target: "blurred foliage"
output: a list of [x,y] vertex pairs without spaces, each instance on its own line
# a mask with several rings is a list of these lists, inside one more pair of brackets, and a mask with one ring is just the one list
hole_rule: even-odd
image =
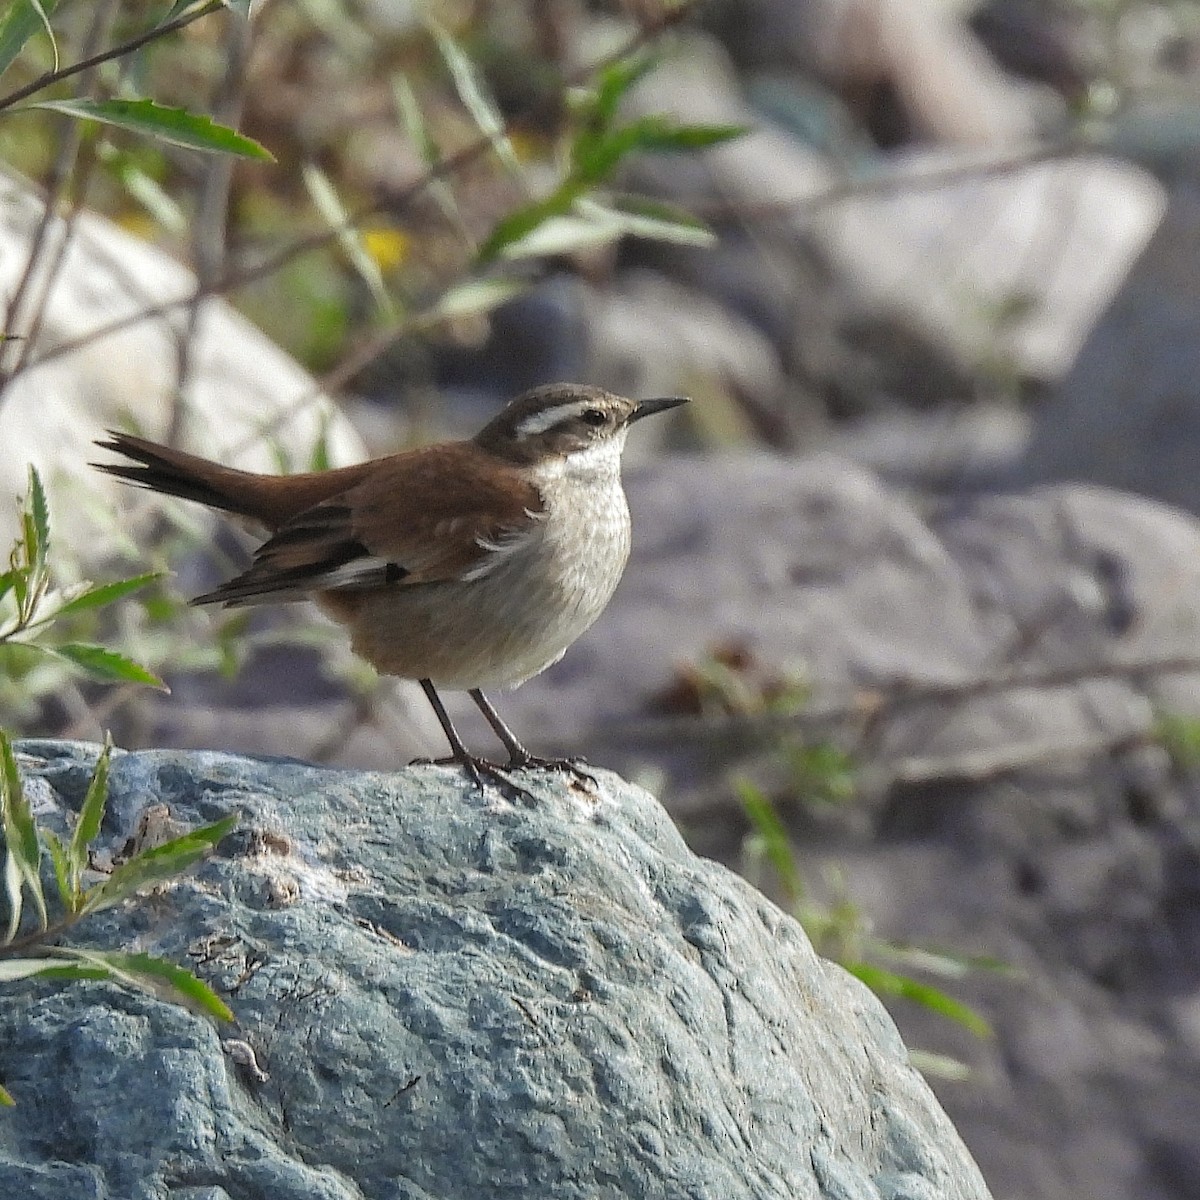
[[[83,202],[186,261],[197,253],[196,238],[218,239],[203,250],[219,278],[208,281],[311,369],[332,368],[374,329],[402,332],[460,318],[439,302],[473,274],[530,279],[529,260],[584,252],[628,236],[705,243],[711,236],[695,217],[610,188],[624,158],[634,153],[686,153],[737,135],[737,129],[690,125],[654,115],[622,120],[622,100],[656,62],[647,50],[691,5],[663,6],[654,21],[581,66],[564,14],[535,3],[495,6],[442,0],[393,10],[329,0],[262,4],[102,2],[16,0],[0,25],[0,159],[52,190],[52,202]],[[206,215],[206,202],[227,168],[221,154],[238,154],[219,228]],[[104,43],[111,58],[91,70],[71,71]],[[513,294],[512,287],[476,295],[496,305]],[[82,122],[73,151],[62,118]],[[237,131],[221,117],[240,115]]]
[[[774,729],[764,739],[773,763],[783,771],[776,801],[760,783],[735,773],[728,781],[751,826],[742,843],[739,872],[778,900],[803,926],[817,952],[841,964],[884,1000],[905,999],[962,1026],[979,1038],[992,1035],[986,1019],[948,990],[952,983],[977,970],[1005,970],[995,959],[896,943],[875,933],[872,917],[850,896],[839,872],[830,869],[822,880],[826,899],[818,898],[807,882],[781,810],[781,804],[818,809],[852,804],[856,798],[857,764],[852,754],[836,744]],[[811,697],[801,672],[758,660],[744,645],[728,644],[716,647],[706,658],[682,666],[667,702],[672,709],[737,717],[752,724],[755,717],[776,717],[802,714]],[[947,1078],[965,1078],[970,1070],[956,1059],[915,1051],[914,1060],[929,1074]]]

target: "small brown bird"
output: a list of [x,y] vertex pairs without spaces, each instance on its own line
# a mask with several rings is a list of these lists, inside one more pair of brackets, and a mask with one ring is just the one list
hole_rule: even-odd
[[621,454],[632,422],[687,402],[682,396],[634,401],[588,385],[556,384],[532,390],[511,402],[471,440],[439,444],[336,470],[281,476],[244,472],[131,435],[113,432],[101,446],[138,464],[95,464],[100,470],[149,489],[257,520],[271,532],[246,571],[191,603],[246,606],[311,598],[350,631],[353,650],[383,673],[420,681],[458,762],[479,787],[489,777],[508,791],[522,791],[496,765],[467,751],[435,689],[466,689],[508,752],[507,768],[542,766],[593,778],[573,762],[535,758],[512,733],[480,689],[520,684],[553,664],[601,614],[623,573],[630,549],[630,518],[620,476]]

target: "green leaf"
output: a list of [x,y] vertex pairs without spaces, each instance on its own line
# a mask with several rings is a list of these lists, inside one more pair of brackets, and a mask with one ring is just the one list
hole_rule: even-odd
[[967,1005],[959,1001],[937,988],[905,976],[862,962],[842,964],[849,972],[857,977],[877,994],[903,997],[960,1024],[979,1037],[990,1037],[993,1031],[987,1021]]
[[106,171],[116,179],[130,197],[167,231],[179,234],[187,229],[187,217],[181,206],[143,166],[138,156],[114,145],[109,141],[99,141],[96,146],[96,155]]
[[716,238],[710,229],[695,218],[677,220],[673,216],[666,219],[646,213],[639,212],[627,202],[618,208],[610,208],[589,199],[579,201],[576,206],[577,213],[592,223],[609,239],[624,236],[641,237],[654,240],[705,247],[715,244]]
[[909,1063],[927,1077],[960,1082],[968,1081],[974,1073],[969,1065],[954,1057],[917,1049],[909,1049]]
[[211,988],[189,971],[165,960],[143,953],[130,953],[114,951],[70,950],[71,954],[89,966],[105,968],[113,980],[128,986],[151,992],[202,1013],[227,1021],[234,1021],[233,1013]]
[[97,678],[105,680],[145,684],[166,692],[170,690],[161,679],[146,668],[124,655],[101,646],[87,643],[65,643],[54,646],[37,647],[45,652],[72,662]]
[[1012,965],[991,955],[968,955],[872,939],[869,945],[870,957],[882,957],[901,964],[907,969],[917,970],[949,979],[959,979],[975,972],[984,971],[1013,976],[1020,974]]
[[652,71],[660,61],[660,55],[642,52],[614,62],[603,70],[599,77],[590,111],[594,127],[605,130],[613,123],[620,102],[633,85]]
[[0,959],[0,983],[14,982],[55,971],[60,971],[65,965],[52,958],[43,956],[34,958],[12,958]]
[[70,862],[67,848],[53,830],[43,829],[42,834],[51,858],[61,903],[69,911],[75,911],[75,889],[72,882]]
[[9,910],[9,918],[2,945],[11,942],[17,934],[23,909],[23,899],[22,876],[17,857],[6,850],[4,868],[4,888]]
[[609,177],[623,158],[632,152],[689,152],[713,146],[745,133],[745,128],[736,126],[680,126],[670,119],[659,115],[651,115],[597,137],[578,139],[572,148],[572,173],[590,184],[601,183]]
[[794,906],[804,896],[804,887],[788,834],[772,802],[755,784],[744,778],[733,778],[732,783],[744,810],[760,839],[768,859],[778,876],[789,902]]
[[8,1091],[2,1086],[0,1086],[0,1106],[9,1107],[14,1107],[16,1102]]
[[452,287],[432,306],[421,314],[419,324],[423,327],[445,320],[489,312],[526,291],[529,286],[527,282],[504,278],[470,279]]
[[31,808],[22,786],[11,744],[6,734],[0,731],[0,806],[6,849],[6,887],[13,910],[7,940],[11,940],[16,931],[15,921],[19,921],[21,888],[28,892],[37,908],[40,928],[47,928],[47,911],[40,876],[41,846]]
[[[414,92],[406,77],[397,74],[392,80],[394,105],[405,131],[418,149],[426,165],[432,173],[441,163],[441,151],[425,121]],[[470,245],[470,234],[460,209],[453,188],[444,180],[428,173],[428,191],[442,213],[463,239]]]
[[60,60],[58,47],[54,32],[49,20],[47,10],[42,0],[26,0],[33,8],[43,27],[51,46],[53,62],[53,70],[58,71],[60,64]]
[[440,150],[428,127],[410,83],[405,75],[399,74],[392,78],[392,90],[395,107],[407,134],[419,151],[427,167],[436,167],[441,159]]
[[23,107],[61,112],[80,119],[88,119],[160,139],[174,145],[205,152],[225,153],[262,161],[275,162],[274,158],[265,147],[204,115],[194,114],[182,108],[171,108],[146,98],[133,100],[117,99],[102,101],[82,99],[43,101],[31,103]]
[[381,315],[387,320],[396,320],[397,312],[395,302],[388,292],[378,263],[367,251],[347,212],[327,175],[314,164],[308,163],[302,167],[303,180],[315,207],[332,230],[336,232],[339,244],[356,272],[367,286]]
[[156,23],[156,28],[170,23],[191,9],[202,3],[207,3],[207,0],[176,0],[168,12]]
[[477,252],[476,259],[477,265],[484,265],[494,260],[507,247],[527,237],[542,224],[554,217],[566,214],[584,189],[584,185],[568,178],[549,196],[518,209],[498,221]]
[[82,901],[81,879],[88,862],[88,847],[99,834],[107,801],[109,769],[112,749],[111,736],[106,734],[105,743],[95,765],[86,795],[78,816],[67,853],[71,899],[67,905],[75,912]]
[[505,123],[497,105],[487,90],[469,57],[449,34],[435,24],[431,24],[431,29],[441,54],[449,69],[458,95],[476,123],[480,131],[489,141],[498,158],[519,181],[525,181],[522,168],[506,132]]
[[[50,33],[47,18],[56,6],[58,0],[42,0],[36,5],[29,0],[13,0],[0,20],[0,74],[7,70],[30,38],[44,27]],[[55,64],[57,68],[57,46],[54,45]],[[52,46],[55,40],[50,32]]]
[[144,574],[131,578],[100,585],[87,585],[87,590],[65,602],[53,614],[55,618],[109,605],[119,599],[164,577],[164,572],[153,572]]
[[737,138],[748,132],[748,127],[735,125],[680,125],[660,116],[646,116],[619,131],[633,138],[633,149],[656,152],[693,152],[709,148]]
[[49,545],[49,516],[45,492],[38,471],[31,465],[29,469],[29,483],[26,503],[32,530],[32,544],[26,548],[30,563],[38,572],[44,567]]
[[99,911],[122,901],[142,887],[172,880],[205,854],[236,826],[237,816],[229,816],[217,822],[204,826],[156,847],[143,851],[116,868],[108,878],[87,893],[83,907],[86,912]]

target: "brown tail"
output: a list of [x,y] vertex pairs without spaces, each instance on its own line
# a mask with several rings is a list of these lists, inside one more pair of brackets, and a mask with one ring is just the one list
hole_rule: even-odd
[[357,483],[370,464],[300,475],[276,476],[242,471],[129,434],[109,430],[109,440],[96,442],[99,447],[125,456],[134,463],[92,463],[98,470],[153,491],[197,502],[219,510],[250,517],[274,529],[294,515],[341,492]]

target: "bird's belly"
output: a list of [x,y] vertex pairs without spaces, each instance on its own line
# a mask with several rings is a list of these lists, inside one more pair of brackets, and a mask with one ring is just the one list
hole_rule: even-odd
[[588,538],[578,538],[549,524],[544,538],[565,537],[561,544],[535,545],[499,560],[494,568],[475,580],[324,594],[321,601],[327,612],[351,626],[354,650],[384,673],[412,679],[426,679],[451,690],[516,685],[554,664],[603,611],[622,574],[629,548],[628,517],[623,521],[593,521]]

